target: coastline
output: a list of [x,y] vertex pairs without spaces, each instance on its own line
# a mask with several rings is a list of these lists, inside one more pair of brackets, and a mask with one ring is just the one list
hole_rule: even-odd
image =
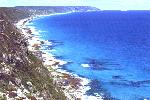
[[[29,45],[28,47],[29,51],[34,52],[32,53],[40,59],[43,60],[43,65],[51,72],[54,82],[54,84],[58,84],[58,88],[59,86],[63,91],[69,100],[79,99],[84,100],[92,100],[90,99],[98,100],[102,100],[103,97],[98,95],[99,96],[88,96],[86,95],[86,91],[90,89],[90,87],[86,85],[91,82],[90,81],[89,79],[84,78],[77,76],[79,75],[73,74],[65,70],[59,69],[60,64],[61,65],[64,65],[68,63],[68,62],[61,60],[55,58],[54,55],[53,55],[49,53],[45,50],[41,50],[39,49],[42,45],[43,44],[47,44],[52,46],[53,45],[52,42],[50,42],[46,40],[41,40],[40,37],[39,30],[35,29],[35,27],[30,27],[26,26],[29,22],[35,19],[40,18],[47,16],[57,15],[64,14],[73,13],[74,11],[73,12],[61,13],[56,13],[48,15],[39,15],[32,17],[21,20],[16,24],[17,28],[19,28],[22,34],[28,39],[28,43]],[[70,82],[66,85],[66,81]]]

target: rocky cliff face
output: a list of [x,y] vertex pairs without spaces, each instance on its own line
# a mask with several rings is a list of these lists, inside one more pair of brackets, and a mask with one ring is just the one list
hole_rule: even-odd
[[15,100],[29,99],[34,100],[39,99],[44,100],[42,99],[49,100],[63,100],[66,98],[61,91],[53,85],[51,76],[48,70],[42,65],[42,61],[41,61],[37,58],[27,49],[28,43],[27,41],[22,35],[19,31],[14,25],[13,22],[17,21],[21,17],[19,16],[27,17],[29,13],[24,13],[21,15],[22,12],[19,10],[12,8],[0,8],[0,99],[3,100],[8,99],[8,100],[12,98]]

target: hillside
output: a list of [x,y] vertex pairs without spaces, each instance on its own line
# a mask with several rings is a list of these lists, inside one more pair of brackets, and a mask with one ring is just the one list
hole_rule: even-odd
[[51,100],[61,100],[66,98],[60,90],[56,88],[55,87],[52,82],[52,79],[47,69],[42,65],[42,61],[41,61],[32,54],[27,48],[28,44],[27,41],[18,30],[11,22],[17,17],[19,20],[18,16],[13,15],[15,11],[16,14],[20,11],[15,9],[1,8],[0,11],[0,96],[1,94],[0,99],[5,99],[14,98],[19,99],[24,98],[28,98],[32,100],[37,100],[34,98],[42,98],[48,100],[47,97]]
[[43,64],[41,60],[35,56],[33,55],[32,51],[28,51],[28,41],[22,34],[20,30],[16,28],[14,24],[18,22],[19,20],[33,16],[38,14],[47,14],[60,12],[75,11],[81,11],[94,10],[97,8],[79,7],[15,7],[13,8],[0,8],[0,100],[8,100],[13,98],[15,100],[21,100],[25,99],[36,100],[66,100],[66,97],[60,88],[59,88],[53,84],[53,79],[50,72],[48,70]]

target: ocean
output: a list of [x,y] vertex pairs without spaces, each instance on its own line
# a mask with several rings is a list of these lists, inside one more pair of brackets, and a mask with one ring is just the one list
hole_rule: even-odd
[[57,59],[61,59],[69,62],[69,63],[60,67],[61,69],[66,70],[73,73],[85,78],[92,80],[88,85],[92,88],[85,93],[88,95],[94,95],[103,93],[107,97],[113,100],[150,100],[150,11],[96,11],[94,12],[76,12],[65,14],[61,14],[43,17],[33,20],[31,25],[35,27],[39,32],[42,40],[47,40],[53,43],[53,46],[43,45],[43,49],[47,49],[49,53],[52,53]]

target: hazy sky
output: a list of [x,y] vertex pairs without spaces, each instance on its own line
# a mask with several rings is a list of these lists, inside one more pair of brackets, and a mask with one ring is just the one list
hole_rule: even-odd
[[3,7],[8,6],[70,6],[68,5],[73,6],[78,6],[76,5],[85,6],[94,6],[99,8],[103,10],[150,10],[150,0],[0,0],[0,4],[1,8],[3,5]]

